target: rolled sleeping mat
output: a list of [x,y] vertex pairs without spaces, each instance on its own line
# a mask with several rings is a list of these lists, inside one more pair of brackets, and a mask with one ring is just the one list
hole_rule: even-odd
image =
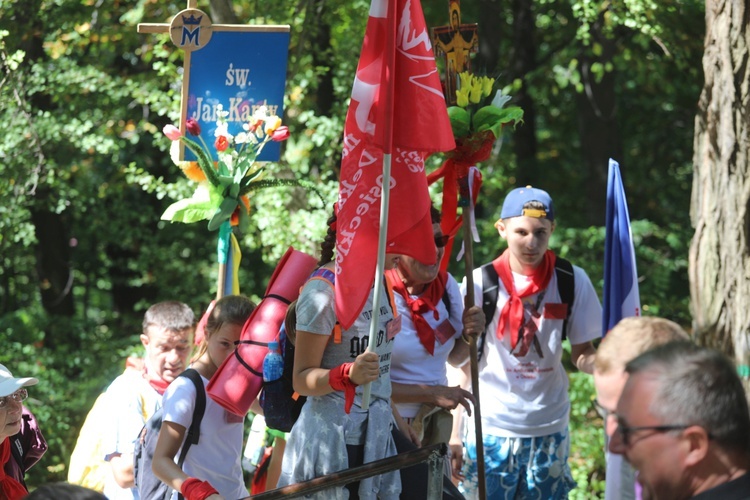
[[210,397],[230,412],[241,416],[245,416],[262,388],[262,367],[264,358],[268,350],[268,342],[277,338],[280,327],[285,317],[289,304],[298,297],[301,288],[318,263],[314,257],[290,247],[280,261],[271,277],[264,296],[243,327],[239,344],[232,355],[228,357],[211,379],[207,387],[207,391]]

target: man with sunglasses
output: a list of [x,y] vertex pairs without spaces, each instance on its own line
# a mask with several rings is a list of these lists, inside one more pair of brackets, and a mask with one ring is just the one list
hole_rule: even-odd
[[[614,411],[627,378],[625,371],[625,364],[638,355],[658,345],[677,340],[689,340],[688,334],[675,322],[660,317],[627,317],[618,322],[608,333],[597,349],[593,375],[597,398],[594,401],[594,406],[604,422],[607,441],[614,431],[615,425]],[[629,500],[642,498],[640,487],[636,484],[634,470],[620,455],[606,453],[606,481],[605,500]]]
[[[486,331],[479,346],[484,354],[478,362],[487,496],[490,500],[538,498],[547,500],[564,499],[575,485],[568,465],[569,443],[568,425],[570,405],[568,393],[568,376],[562,363],[564,331],[571,346],[571,361],[580,370],[592,374],[595,351],[592,341],[601,337],[601,305],[589,278],[581,267],[571,266],[565,274],[573,280],[572,302],[565,301],[560,284],[565,278],[557,273],[557,256],[547,247],[555,228],[555,212],[551,196],[544,190],[527,186],[512,190],[505,198],[496,228],[508,247],[494,262],[473,271],[475,305],[493,301],[485,298],[489,289],[496,288],[494,313],[487,315]],[[472,431],[466,431],[466,445],[469,467],[462,487],[467,494],[474,490],[476,479],[476,451]],[[494,283],[485,278],[485,270],[494,269],[498,278]]]
[[731,361],[718,351],[699,347],[688,342],[670,342],[641,354],[626,365],[628,377],[616,407],[616,427],[609,444],[610,452],[622,454],[638,472],[638,481],[644,489],[644,497],[657,500],[708,499],[734,500],[750,498],[750,414],[743,386]]

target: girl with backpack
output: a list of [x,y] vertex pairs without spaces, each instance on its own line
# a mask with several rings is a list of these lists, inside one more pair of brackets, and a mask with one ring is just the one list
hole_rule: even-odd
[[[244,482],[241,464],[244,426],[242,417],[231,413],[207,396],[198,444],[192,445],[181,470],[175,462],[175,458],[183,444],[188,429],[192,421],[197,394],[195,385],[186,377],[179,377],[168,388],[163,397],[163,422],[154,453],[152,468],[155,475],[173,489],[172,500],[176,500],[179,492],[186,500],[205,500],[236,499],[249,496]],[[255,307],[250,300],[242,296],[231,295],[223,297],[217,301],[206,323],[204,337],[191,365],[202,377],[204,388],[227,357],[233,353],[243,327]]]
[[[283,487],[397,454],[395,443],[391,435],[392,411],[391,407],[390,356],[396,330],[392,306],[386,302],[379,312],[380,334],[376,345],[367,350],[373,295],[372,291],[366,304],[350,329],[344,330],[337,324],[332,263],[336,234],[336,214],[329,219],[328,233],[321,247],[320,267],[305,284],[296,303],[296,334],[293,379],[295,390],[307,399],[287,441],[278,486]],[[367,478],[342,488],[329,489],[315,494],[314,498],[328,499],[359,498],[398,498],[401,487],[398,470],[378,476]],[[372,383],[369,409],[361,409],[362,384]],[[393,264],[395,256],[386,254],[386,260]],[[322,279],[314,278],[322,272]]]

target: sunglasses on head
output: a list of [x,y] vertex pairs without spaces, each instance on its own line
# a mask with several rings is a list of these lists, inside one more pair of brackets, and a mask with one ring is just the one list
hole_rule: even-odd
[[447,235],[441,235],[437,236],[437,234],[434,238],[435,244],[437,248],[442,248],[446,246],[451,236]]

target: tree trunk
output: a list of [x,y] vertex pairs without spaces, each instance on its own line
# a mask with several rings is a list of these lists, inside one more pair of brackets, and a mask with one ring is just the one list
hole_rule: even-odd
[[606,206],[606,192],[609,157],[621,162],[622,152],[621,141],[616,116],[615,75],[613,71],[606,72],[599,80],[592,70],[592,65],[598,63],[603,66],[612,61],[615,51],[615,41],[601,34],[602,19],[591,27],[592,42],[600,45],[602,49],[600,56],[594,56],[590,48],[583,47],[579,56],[581,77],[584,88],[583,92],[576,94],[576,98],[583,167],[586,173],[585,188],[589,210],[586,211],[589,225],[601,225],[604,221],[604,216],[600,208]]
[[209,11],[212,22],[216,24],[241,24],[233,9],[233,5],[232,0],[210,0],[210,11]]
[[[472,62],[472,73],[494,77],[504,75],[507,70],[508,61],[501,57],[501,45],[503,38],[507,36],[503,31],[504,23],[496,22],[485,22],[478,25],[479,47],[478,54]],[[472,16],[471,21],[463,20],[467,23],[485,19],[490,20],[497,20],[502,19],[503,13],[501,6],[496,0],[478,0],[476,12],[482,15]],[[503,80],[502,85],[509,83]]]
[[511,58],[511,77],[509,81],[519,78],[522,82],[521,88],[516,92],[514,104],[520,106],[524,112],[524,123],[514,130],[513,146],[518,166],[517,185],[537,184],[541,177],[537,169],[537,148],[536,123],[534,101],[529,92],[528,76],[537,66],[536,56],[535,21],[533,10],[533,0],[513,0],[513,46]]
[[326,10],[325,0],[314,0],[307,15],[314,15],[315,26],[313,27],[312,52],[313,65],[316,72],[324,68],[323,72],[319,74],[318,85],[316,91],[316,114],[323,116],[330,116],[335,101],[334,82],[334,75],[331,63],[332,58],[330,12]]
[[75,312],[72,290],[73,278],[71,267],[70,246],[66,223],[61,215],[50,211],[42,210],[32,210],[32,220],[38,242],[36,250],[37,271],[43,308],[51,315],[73,316]]
[[747,242],[750,231],[750,212],[748,208],[750,197],[750,156],[750,33],[748,29],[750,10],[742,0],[706,0],[706,33],[703,66],[705,81],[699,102],[695,125],[694,148],[694,173],[691,204],[691,219],[695,232],[689,253],[689,272],[694,334],[699,343],[719,348],[734,358],[739,367],[747,367],[750,363],[750,252]]

